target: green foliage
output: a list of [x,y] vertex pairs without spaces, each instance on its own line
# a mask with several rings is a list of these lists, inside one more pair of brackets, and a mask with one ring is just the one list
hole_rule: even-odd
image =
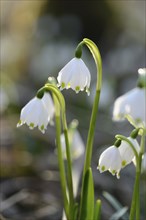
[[94,188],[92,172],[91,168],[89,168],[86,172],[83,185],[83,195],[82,200],[81,215],[80,219],[83,220],[81,219],[88,220],[93,220],[94,214]]

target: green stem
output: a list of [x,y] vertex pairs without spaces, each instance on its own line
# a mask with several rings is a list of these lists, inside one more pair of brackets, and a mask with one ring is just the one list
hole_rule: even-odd
[[[70,201],[70,213],[73,213],[74,207],[74,200],[73,187],[72,172],[72,163],[71,158],[70,147],[68,135],[68,131],[66,122],[66,118],[64,115],[63,120],[64,134],[65,138],[66,148],[67,164],[68,165],[67,168],[68,184],[69,195]],[[72,214],[71,215],[72,217]]]
[[91,116],[91,118],[90,122],[88,135],[86,149],[85,158],[85,162],[83,176],[84,176],[88,168],[90,167],[92,154],[93,142],[95,129],[96,123],[97,114],[98,110],[98,107],[100,95],[100,91],[96,91],[95,99],[94,101],[93,108]]
[[128,219],[133,220],[135,217],[136,215],[136,220],[139,219],[140,219],[140,180],[141,168],[142,156],[144,152],[145,136],[143,131],[143,134],[141,138],[140,151],[140,152],[137,158],[136,159],[136,176],[135,181],[133,194],[131,207],[130,212],[130,218]]
[[140,151],[139,155],[139,159],[138,163],[139,162],[137,167],[139,175],[139,179],[137,188],[137,192],[136,205],[136,219],[140,219],[140,179],[141,169],[142,157],[144,153],[145,139],[144,131],[141,138]]
[[79,219],[81,216],[81,208],[84,201],[83,200],[83,191],[84,179],[86,172],[89,168],[91,164],[91,162],[93,146],[94,135],[95,131],[96,121],[98,110],[100,96],[100,92],[102,84],[102,63],[101,56],[99,50],[95,44],[94,43],[94,42],[86,38],[78,45],[82,45],[84,43],[89,49],[94,59],[96,65],[97,73],[97,77],[96,92],[93,105],[90,122],[88,133],[86,148],[85,157],[85,161],[83,171],[82,183],[81,194],[80,210]]
[[52,93],[56,96],[57,100],[59,103],[61,107],[62,119],[63,128],[64,132],[66,147],[67,163],[67,171],[68,187],[70,203],[70,214],[73,211],[74,207],[74,199],[73,188],[72,171],[72,165],[70,149],[68,136],[68,132],[66,120],[66,109],[65,102],[64,98],[62,94],[55,85],[49,84],[47,83],[44,88],[47,90],[52,91]]
[[[135,197],[136,203],[136,219],[140,219],[140,171],[139,171],[136,173],[137,177],[137,182],[136,195],[136,199]],[[140,160],[139,163],[140,165]]]
[[61,131],[60,114],[58,104],[58,100],[57,102],[56,97],[54,97],[55,106],[56,112],[56,140],[58,155],[58,160],[60,171],[60,175],[62,191],[63,195],[64,207],[67,218],[68,219],[69,219],[69,215],[68,204],[67,194],[66,189],[67,189],[66,178],[64,164],[63,156],[62,155],[61,140],[60,141]]
[[83,179],[86,172],[89,168],[90,167],[92,154],[93,144],[95,130],[96,120],[98,109],[100,96],[100,92],[102,84],[102,65],[101,56],[99,50],[95,44],[90,40],[86,38],[82,40],[83,41],[89,49],[92,54],[95,61],[96,66],[97,70],[97,77],[96,92],[93,105],[92,112],[91,116],[89,129],[88,133],[86,149],[85,156],[85,161],[83,173]]
[[[137,205],[137,189],[139,194],[139,192],[138,187],[139,189],[139,184],[140,172],[138,171],[136,171],[136,175],[134,187],[132,199],[131,207],[130,211],[130,215],[129,220],[134,220],[135,218],[136,209]],[[137,160],[136,164],[138,162]]]

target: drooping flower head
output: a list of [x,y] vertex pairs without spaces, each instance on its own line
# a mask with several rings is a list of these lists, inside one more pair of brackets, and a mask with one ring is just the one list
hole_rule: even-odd
[[65,89],[71,88],[77,93],[80,91],[84,91],[82,90],[86,89],[86,91],[89,95],[89,90],[91,78],[90,73],[87,67],[81,58],[74,57],[70,62],[65,65],[63,69],[61,69],[59,73],[57,78],[58,82],[58,87],[59,85],[61,89]]
[[146,126],[146,118],[145,114],[146,108],[145,104],[146,92],[145,88],[138,88],[139,87],[132,89],[132,90],[116,99],[115,103],[114,104],[113,115],[113,119],[116,121],[124,120],[125,118],[125,117],[129,116],[137,126]]
[[146,109],[146,81],[146,69],[139,69],[138,72],[139,72],[139,76],[138,80],[137,87],[133,89],[121,96],[117,98],[114,104],[113,113],[113,120],[118,121],[124,120],[126,118],[136,127],[146,127],[146,113],[145,115]]
[[46,129],[49,122],[51,122],[52,119],[54,115],[54,106],[53,101],[49,93],[47,92],[45,92],[42,98],[35,97],[26,104],[21,111],[20,119],[17,125],[17,127],[19,127],[26,123],[29,127],[31,129],[38,126],[39,130],[43,133],[45,133],[45,129]]
[[122,167],[122,163],[121,163],[122,161],[120,153],[117,147],[113,145],[113,146],[110,147],[105,150],[101,155],[99,159],[99,163],[97,168],[98,168],[101,173],[107,171],[107,170],[113,175],[117,174],[117,178],[119,178],[119,173]]

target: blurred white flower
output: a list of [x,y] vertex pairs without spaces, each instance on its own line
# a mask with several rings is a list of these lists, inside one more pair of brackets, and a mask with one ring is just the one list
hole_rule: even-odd
[[[135,157],[135,155],[131,147],[126,141],[122,141],[121,144],[118,149],[119,149],[120,154],[122,159],[122,167],[124,167],[133,161],[134,163],[135,164],[136,164]],[[128,137],[128,140],[132,143],[135,148],[135,149],[137,152],[138,154],[140,150],[140,147],[136,139],[131,138],[133,137]]]
[[142,158],[142,169],[141,167],[142,173],[146,172],[146,152],[145,152]]
[[[77,120],[73,120],[70,125],[68,130],[68,134],[70,147],[72,162],[72,167],[73,183],[73,187],[74,195],[77,196],[78,188],[83,167],[84,161],[84,156],[85,148],[84,143],[81,137],[79,131],[78,133],[77,127],[78,123]],[[66,155],[66,150],[65,139],[64,134],[61,134],[61,139],[62,151],[64,159],[66,160],[67,156]]]
[[40,99],[36,97],[31,100],[25,105],[21,111],[20,120],[17,125],[17,127],[18,127],[26,123],[29,127],[31,129],[32,129],[37,126],[42,133],[45,133],[45,129],[46,129],[49,122],[51,122],[52,119],[54,115],[54,106],[53,101],[49,93],[44,93],[44,96]]
[[[78,158],[82,155],[84,154],[85,149],[83,141],[78,131],[77,130],[73,131],[73,135],[72,132],[71,133],[69,129],[68,135],[69,133],[69,138],[70,148],[72,159],[74,160]],[[62,150],[64,158],[65,160],[66,158],[66,150],[65,139],[64,134],[61,134],[61,138]]]
[[99,168],[100,173],[107,171],[107,170],[114,175],[116,174],[118,179],[119,177],[119,173],[122,167],[121,161],[122,163],[122,161],[120,153],[117,147],[113,145],[113,146],[110,147],[105,150],[101,155],[99,159],[99,164],[97,168],[98,170]]
[[139,87],[135,88],[123,95],[116,99],[115,103],[114,104],[113,115],[113,119],[116,121],[124,120],[125,118],[126,116],[130,122],[138,127],[143,126],[141,127],[146,127],[146,116],[145,114],[146,108],[145,104],[146,100],[146,89],[144,88],[137,88]]
[[138,71],[139,74],[145,76],[146,72],[146,68],[139,68]]
[[67,88],[65,89],[72,88],[77,94],[79,91],[83,91],[86,87],[86,91],[89,95],[89,90],[91,78],[90,73],[87,67],[81,58],[76,58],[75,56],[70,62],[65,65],[63,69],[59,72],[57,79],[58,80],[58,84],[61,88],[62,89]]

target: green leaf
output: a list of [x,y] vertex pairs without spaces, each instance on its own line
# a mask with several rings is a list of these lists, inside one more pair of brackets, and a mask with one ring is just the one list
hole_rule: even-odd
[[83,194],[82,201],[81,214],[81,218],[79,219],[84,220],[93,220],[94,216],[94,188],[92,172],[91,168],[90,168],[86,171],[85,175],[83,187]]
[[78,211],[79,205],[78,203],[75,203],[73,216],[73,220],[76,220],[77,218]]
[[101,200],[97,200],[95,204],[94,211],[94,220],[100,220],[101,208]]
[[123,208],[119,210],[111,216],[109,220],[118,220],[127,212],[128,208],[129,207],[123,207]]

